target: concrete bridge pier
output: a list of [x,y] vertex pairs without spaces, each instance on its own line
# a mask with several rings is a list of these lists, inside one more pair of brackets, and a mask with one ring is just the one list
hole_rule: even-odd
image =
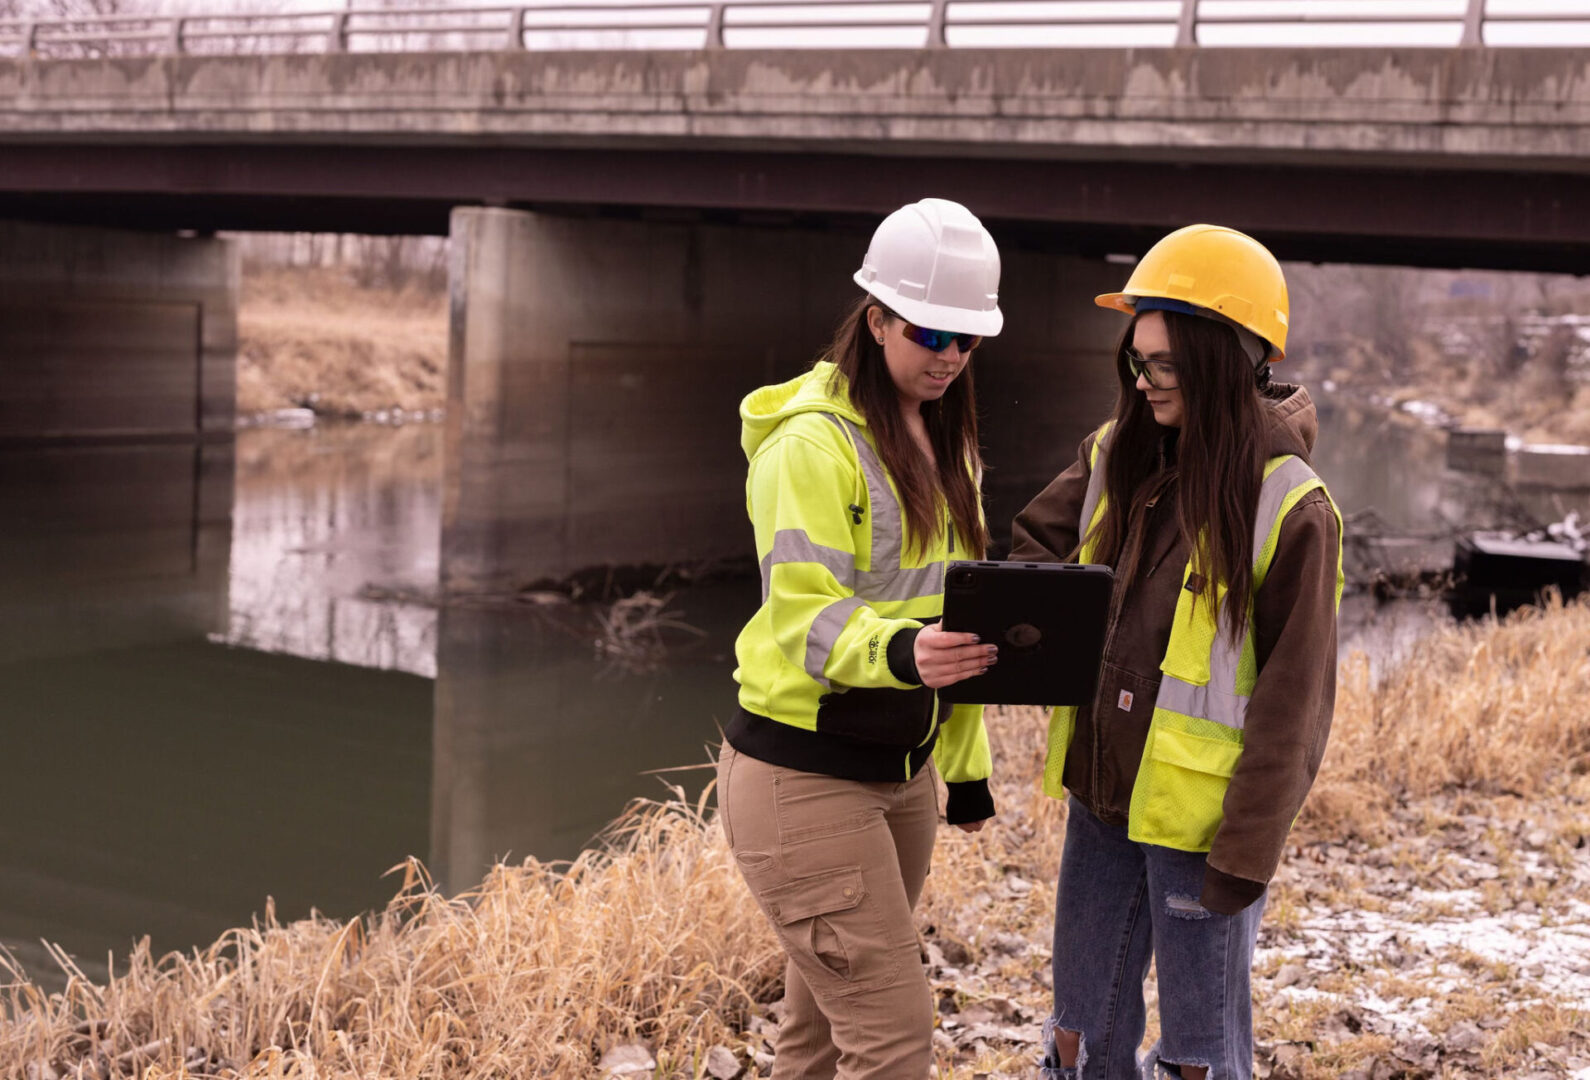
[[236,310],[240,268],[235,246],[224,240],[93,228],[49,226],[0,221],[0,353],[8,375],[0,383],[0,437],[9,440],[178,440],[231,435],[235,416]]
[[[869,233],[563,217],[501,209],[464,208],[452,215],[452,327],[442,559],[443,590],[452,595],[506,590],[602,564],[664,563],[752,553],[745,513],[737,402],[750,388],[799,373],[822,345],[857,289],[849,279],[866,247]],[[1006,252],[1002,296],[1008,330],[977,356],[988,460],[989,514],[997,535],[1007,533],[1011,514],[1073,457],[1079,438],[1106,414],[1115,393],[1108,355],[1121,320],[1093,306],[1092,295],[1119,285],[1126,272],[1101,262],[1022,252],[1017,237],[1001,237]]]
[[[0,659],[192,636],[225,628],[233,477],[234,380],[238,262],[235,246],[216,239],[0,222],[0,520],[5,521],[0,577],[7,597],[7,617],[0,626]],[[62,579],[79,584],[68,603],[59,602]]]

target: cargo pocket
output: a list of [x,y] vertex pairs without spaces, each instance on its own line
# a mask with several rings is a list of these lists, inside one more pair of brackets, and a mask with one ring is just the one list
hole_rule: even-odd
[[875,902],[869,902],[860,866],[845,867],[794,880],[758,894],[785,948],[817,996],[846,996],[892,984],[900,969],[902,950],[891,946]]
[[1243,747],[1240,742],[1197,734],[1156,721],[1145,746],[1142,764],[1133,790],[1129,818],[1129,835],[1132,840],[1193,852],[1207,852],[1223,818],[1223,799]]

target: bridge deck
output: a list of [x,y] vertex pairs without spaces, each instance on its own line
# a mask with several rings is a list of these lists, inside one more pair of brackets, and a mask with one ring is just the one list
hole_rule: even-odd
[[1194,219],[1218,219],[1263,235],[1289,256],[1583,271],[1590,235],[1590,49],[1056,49],[583,51],[121,57],[73,60],[0,59],[0,216],[164,227],[443,232],[452,205],[599,207],[734,214],[875,215],[929,191],[964,200],[995,222],[1054,225],[1054,234],[1025,229],[1029,241],[1087,253],[1133,249],[1145,237]]

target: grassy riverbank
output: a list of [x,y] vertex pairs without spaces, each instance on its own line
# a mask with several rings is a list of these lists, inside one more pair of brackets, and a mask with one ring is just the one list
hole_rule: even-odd
[[[345,924],[318,919],[281,926],[269,913],[192,956],[118,958],[109,985],[73,977],[64,993],[46,996],[13,967],[1,972],[0,1075],[35,1078],[85,1075],[139,1077],[600,1077],[604,1051],[642,1043],[661,1077],[724,1075],[727,1061],[763,1076],[781,967],[773,940],[747,895],[710,813],[697,804],[642,805],[613,827],[610,846],[566,866],[501,866],[473,891],[451,899],[434,892],[417,864],[401,868],[402,888],[387,910]],[[1345,664],[1331,753],[1270,901],[1256,979],[1261,1075],[1280,1078],[1590,1077],[1590,849],[1590,730],[1582,719],[1590,692],[1590,604],[1434,633],[1376,685],[1362,660]],[[941,1015],[935,1037],[941,1077],[1028,1076],[1047,1000],[1048,932],[1064,811],[1039,793],[1044,725],[1033,709],[993,711],[999,823],[975,837],[945,830],[919,917]]]
[[244,274],[239,311],[238,411],[244,415],[303,406],[324,414],[355,417],[380,410],[429,411],[444,406],[447,350],[447,298],[444,291],[418,284],[400,289],[360,285],[346,268],[278,268],[250,266]]

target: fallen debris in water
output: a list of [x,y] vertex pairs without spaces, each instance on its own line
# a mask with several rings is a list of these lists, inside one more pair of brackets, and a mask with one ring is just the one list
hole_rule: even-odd
[[670,608],[675,593],[658,593],[642,590],[614,602],[596,616],[601,632],[595,643],[597,654],[614,660],[628,670],[644,670],[661,663],[667,652],[663,631],[679,631],[701,638],[706,632],[690,624]]
[[1568,601],[1578,596],[1586,586],[1587,568],[1585,558],[1586,538],[1579,528],[1577,513],[1570,513],[1563,521],[1520,535],[1491,531],[1469,533],[1458,538],[1453,563],[1453,580],[1448,599],[1452,612],[1457,617],[1475,617],[1490,613],[1500,614],[1539,602],[1542,595],[1553,590]]

